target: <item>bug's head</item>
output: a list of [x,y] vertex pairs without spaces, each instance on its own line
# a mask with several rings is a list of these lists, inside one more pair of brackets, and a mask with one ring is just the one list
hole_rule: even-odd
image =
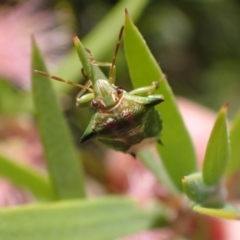
[[106,109],[110,108],[114,106],[118,103],[122,96],[123,92],[122,88],[118,87],[115,86],[111,84],[106,80],[102,79],[98,79],[94,85],[94,94],[95,96],[93,101],[92,102],[93,107],[95,107],[101,109]]

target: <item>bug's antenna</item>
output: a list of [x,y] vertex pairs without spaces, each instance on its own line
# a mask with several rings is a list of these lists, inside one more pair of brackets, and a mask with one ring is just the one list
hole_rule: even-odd
[[117,44],[115,50],[114,56],[111,64],[109,75],[112,76],[113,76],[115,66],[116,62],[116,58],[120,47],[122,36],[123,36],[124,26],[122,26],[120,30],[120,31]]
[[[90,88],[91,84],[91,81],[89,85],[89,83],[84,85],[79,84],[66,80],[63,79],[56,76],[52,75],[49,74],[38,70],[34,70],[34,72],[40,75],[44,75],[43,76],[51,78],[51,79],[66,83],[67,84],[80,88],[85,91],[93,92],[93,89]],[[83,76],[85,77],[84,74]]]

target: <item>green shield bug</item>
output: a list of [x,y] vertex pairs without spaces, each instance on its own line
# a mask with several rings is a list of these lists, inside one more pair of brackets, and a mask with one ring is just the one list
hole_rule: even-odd
[[[135,153],[147,145],[158,141],[158,138],[162,129],[162,122],[159,113],[154,107],[163,101],[162,95],[151,95],[154,90],[158,87],[158,81],[154,81],[151,86],[141,87],[128,92],[124,90],[120,87],[115,85],[115,69],[116,59],[119,49],[121,40],[123,35],[124,27],[122,27],[120,31],[118,41],[115,49],[115,53],[111,63],[104,63],[95,61],[89,49],[86,49],[90,61],[92,65],[101,67],[106,66],[110,68],[108,79],[98,79],[93,82],[82,68],[82,73],[87,82],[83,86],[37,70],[35,72],[58,81],[64,82],[71,85],[81,88],[81,90],[76,98],[76,103],[77,107],[80,107],[86,103],[91,101],[94,112],[88,125],[82,136],[81,141],[82,143],[91,139],[96,139],[110,148],[120,151],[129,153],[135,156]],[[80,40],[75,35],[74,41],[76,47],[76,42]]]

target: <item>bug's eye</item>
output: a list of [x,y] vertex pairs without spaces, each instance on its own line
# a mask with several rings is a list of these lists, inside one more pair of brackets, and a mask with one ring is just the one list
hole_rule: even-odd
[[98,106],[98,102],[96,100],[92,100],[91,104],[92,104],[93,107],[97,108]]
[[123,93],[123,89],[122,88],[118,86],[116,90],[118,95],[122,94]]

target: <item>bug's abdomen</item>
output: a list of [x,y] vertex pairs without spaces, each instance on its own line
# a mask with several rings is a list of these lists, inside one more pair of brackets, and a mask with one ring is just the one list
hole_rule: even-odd
[[[100,141],[117,150],[123,151],[127,151],[134,145],[139,143],[145,139],[149,138],[158,137],[162,128],[161,121],[160,117],[157,111],[153,108],[138,109],[137,107],[137,111],[133,111],[130,109],[124,109],[119,116],[118,113],[112,114],[104,121],[100,124],[99,124],[97,129],[98,135],[97,137]],[[144,111],[144,114],[141,112]]]
[[83,142],[87,140],[92,138],[96,138],[103,143],[109,147],[120,151],[127,152],[133,146],[140,143],[144,140],[149,138],[153,138],[157,139],[161,131],[162,127],[161,120],[158,112],[154,109],[154,105],[158,104],[157,98],[139,97],[128,95],[126,95],[120,103],[115,107],[109,110],[101,111],[97,111],[92,118],[89,125],[85,131],[81,140]]

